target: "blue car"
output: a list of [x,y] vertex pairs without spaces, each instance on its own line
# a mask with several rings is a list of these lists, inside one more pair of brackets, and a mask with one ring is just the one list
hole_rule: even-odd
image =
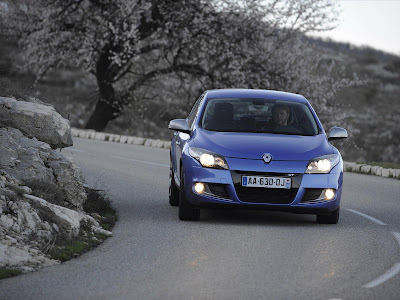
[[237,207],[247,209],[257,209],[309,214],[315,214],[318,223],[333,224],[338,223],[343,180],[343,162],[339,151],[328,142],[348,137],[345,128],[332,127],[328,138],[311,104],[302,95],[276,91],[244,89],[220,89],[205,91],[194,104],[187,118],[171,120],[168,128],[175,131],[171,144],[169,200],[170,205],[179,207],[179,219],[184,220],[199,220],[201,207]]

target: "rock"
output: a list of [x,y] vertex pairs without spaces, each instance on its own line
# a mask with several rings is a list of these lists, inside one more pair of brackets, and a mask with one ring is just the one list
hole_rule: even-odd
[[383,168],[382,169],[382,176],[385,177],[389,177],[390,173],[389,169]]
[[92,213],[89,215],[95,219],[95,220],[99,222],[102,221],[103,218],[100,214],[96,213]]
[[377,167],[376,169],[376,173],[374,173],[378,176],[382,176],[382,174],[383,168],[381,167]]
[[152,139],[146,139],[144,143],[144,146],[149,147],[151,147],[154,140]]
[[393,168],[389,169],[389,177],[396,178],[396,169],[391,169]]
[[353,165],[352,166],[352,171],[355,172],[359,172],[361,171],[361,167],[364,165],[359,164],[355,164]]
[[58,224],[52,223],[52,227],[55,232],[59,233],[60,231],[58,226],[56,225]]
[[361,173],[368,174],[372,173],[371,172],[371,166],[367,165],[365,165],[361,167]]
[[80,130],[76,128],[71,128],[71,135],[74,137],[79,137],[79,132]]
[[6,241],[9,245],[13,245],[17,244],[17,240],[16,239],[11,237],[11,236],[6,235],[5,237],[4,237]]
[[122,135],[120,138],[119,142],[122,143],[127,143],[128,136],[126,136]]
[[87,130],[86,137],[89,139],[95,139],[95,137],[96,131],[92,130]]
[[[20,130],[16,129],[0,128],[0,164],[3,170],[13,177],[19,180],[26,178],[37,178],[52,181],[54,178],[52,170],[46,167],[44,161],[46,161],[52,150],[48,144],[32,139],[25,137]],[[15,162],[17,157],[21,161],[16,167]]]
[[[0,162],[1,168],[18,181],[28,181],[33,178],[39,180],[51,182],[60,187],[66,197],[66,201],[73,207],[81,209],[83,203],[86,199],[86,194],[83,185],[85,181],[81,173],[80,169],[76,167],[72,160],[61,153],[57,151],[53,151],[48,144],[23,136],[21,132],[17,129],[0,128]],[[17,157],[21,161],[17,166],[14,164]],[[29,194],[29,189],[24,192]]]
[[371,174],[373,175],[377,175],[377,172],[378,166],[372,166],[371,169]]
[[75,236],[79,233],[80,223],[81,217],[79,212],[60,206],[53,204],[49,203],[43,199],[30,195],[24,195],[25,198],[28,199],[29,203],[39,211],[46,220],[56,224],[62,231],[67,233],[71,237]]
[[99,226],[95,227],[96,226],[92,227],[93,232],[102,234],[107,236],[111,236],[114,234],[110,231],[108,231],[104,229]]
[[[170,149],[171,149],[171,142],[169,141],[164,141],[163,146],[163,148]],[[346,168],[345,169],[346,171]]]
[[132,140],[132,144],[137,145],[144,145],[145,141],[145,138],[138,137],[134,137]]
[[96,132],[95,137],[96,140],[100,140],[104,141],[105,139],[105,134],[101,132]]
[[[81,171],[75,165],[72,160],[61,153],[52,149],[72,145],[71,132],[69,122],[56,113],[53,107],[45,105],[38,100],[33,98],[29,102],[17,101],[13,99],[0,97],[0,267],[7,266],[27,271],[33,270],[39,266],[51,265],[57,262],[46,257],[39,249],[47,249],[50,243],[55,240],[56,235],[72,238],[80,233],[82,229],[100,233],[110,236],[112,233],[101,228],[98,221],[82,212],[82,204],[86,200],[85,183]],[[74,136],[84,135],[85,137],[95,139],[98,133],[94,131],[73,130]],[[48,200],[61,205],[52,204],[30,193],[50,198]],[[120,136],[113,135],[112,140],[116,139],[120,140]],[[122,142],[128,138],[123,136]]]
[[28,236],[33,233],[37,233],[41,229],[42,225],[42,220],[38,214],[38,212],[32,208],[30,204],[24,201],[18,201],[17,210],[16,209],[17,218],[18,230],[15,230],[15,232]]
[[110,141],[117,142],[119,142],[121,137],[122,136],[118,135],[114,134],[113,136],[112,134],[112,139],[110,139]]
[[46,257],[43,253],[34,251],[30,252],[31,248],[27,247],[23,243],[19,243],[12,245],[8,245],[4,243],[4,240],[0,240],[0,267],[9,267],[21,269],[23,272],[27,272],[32,271],[40,265],[44,266],[48,266],[53,265],[59,263],[59,262]]
[[83,204],[87,197],[84,187],[84,179],[80,169],[75,165],[71,159],[58,152],[52,152],[47,163],[48,166],[52,169],[55,180],[58,186],[63,189],[68,202],[76,208],[81,209]]
[[20,189],[22,193],[26,194],[30,194],[32,193],[32,189],[27,186],[19,186]]
[[51,231],[52,229],[50,225],[46,220],[45,222],[41,223],[41,228],[42,230]]
[[164,142],[160,140],[155,140],[152,145],[152,147],[162,148],[164,144]]
[[88,224],[94,232],[100,231],[101,228],[98,222],[93,218],[81,212],[75,211],[71,209],[57,205],[49,203],[43,199],[30,195],[24,195],[24,198],[26,198],[32,206],[36,208],[42,215],[44,219],[48,221],[56,224],[60,231],[65,232],[69,237],[73,237],[79,234],[80,227],[82,222]]
[[48,143],[53,148],[61,148],[71,146],[73,145],[69,121],[65,119],[59,114],[55,110],[52,106],[45,105],[31,102],[19,101],[9,98],[0,97],[0,126],[7,127],[13,127],[19,129],[25,135],[31,138],[35,137],[37,140]]
[[77,137],[86,138],[86,131],[85,130],[81,130],[78,132],[79,136]]

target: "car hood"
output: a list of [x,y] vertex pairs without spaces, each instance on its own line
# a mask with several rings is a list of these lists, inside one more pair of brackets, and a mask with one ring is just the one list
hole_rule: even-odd
[[333,148],[327,141],[326,137],[323,133],[316,136],[304,136],[262,133],[224,132],[215,132],[197,128],[194,133],[193,140],[195,147],[206,149],[218,153],[225,157],[249,159],[261,159],[264,153],[268,153],[272,155],[273,160],[294,161],[308,161],[319,156],[334,153]]

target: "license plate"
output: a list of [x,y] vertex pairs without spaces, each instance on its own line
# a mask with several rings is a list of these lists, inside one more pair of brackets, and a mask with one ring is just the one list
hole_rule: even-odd
[[242,186],[245,187],[256,187],[271,188],[275,188],[290,189],[291,187],[291,178],[274,177],[252,176],[242,176]]

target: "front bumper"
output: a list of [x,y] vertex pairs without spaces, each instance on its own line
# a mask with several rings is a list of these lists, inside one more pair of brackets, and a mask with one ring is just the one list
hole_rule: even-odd
[[[185,190],[186,196],[189,202],[196,206],[203,207],[225,207],[283,211],[310,214],[328,214],[339,207],[341,198],[343,177],[343,171],[342,161],[336,166],[332,170],[329,174],[304,174],[304,170],[306,169],[307,161],[274,161],[269,164],[265,164],[262,160],[248,160],[242,159],[226,158],[229,166],[231,170],[226,170],[206,168],[202,167],[197,161],[188,155],[182,157],[183,161],[185,181]],[[288,190],[276,189],[278,194],[274,193],[273,201],[269,194],[262,199],[257,199],[257,194],[253,197],[242,197],[247,190],[253,188],[241,188],[240,180],[242,175],[254,175],[273,176],[292,178],[292,188]],[[315,191],[327,188],[332,189],[336,191],[335,196],[332,200],[305,201],[307,191]],[[195,182],[202,182],[211,187],[219,186],[225,189],[225,193],[210,193],[210,189],[207,189],[206,193],[198,194],[194,189]],[[273,189],[258,188],[261,193],[266,189],[268,193]],[[279,202],[279,198],[286,198]]]

